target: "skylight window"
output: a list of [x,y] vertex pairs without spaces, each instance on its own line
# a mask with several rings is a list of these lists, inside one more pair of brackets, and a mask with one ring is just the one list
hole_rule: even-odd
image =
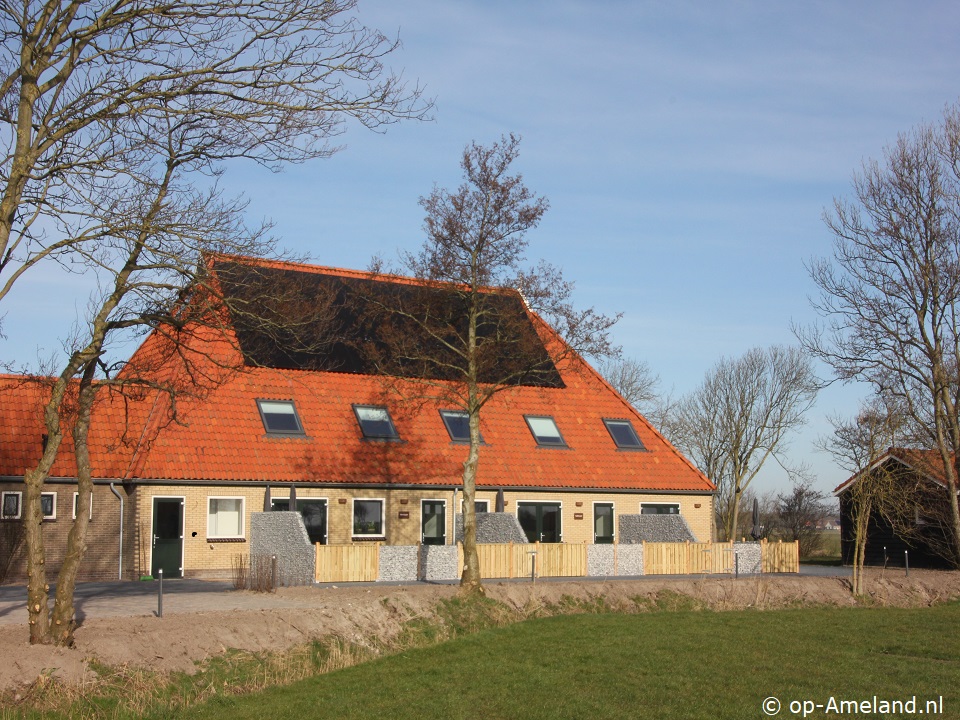
[[[463,411],[441,410],[440,413],[450,437],[453,442],[470,442],[469,417],[468,413]],[[481,443],[483,441],[481,435]]]
[[388,412],[387,408],[380,406],[362,406],[354,405],[353,408],[365,439],[399,439],[399,435]]
[[538,444],[542,446],[565,447],[566,444],[553,418],[548,416],[524,416],[530,430]]
[[295,435],[305,435],[304,430],[292,401],[276,401],[256,400],[266,432],[270,434]]
[[627,449],[637,449],[641,450],[645,449],[634,428],[629,420],[619,420],[603,419],[606,427],[618,448]]

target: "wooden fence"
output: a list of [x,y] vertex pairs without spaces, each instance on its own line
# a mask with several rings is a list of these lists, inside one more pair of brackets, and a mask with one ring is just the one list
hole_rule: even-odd
[[[584,544],[549,543],[509,544],[477,544],[481,577],[487,579],[530,577],[533,562],[537,577],[586,577],[588,546]],[[735,564],[733,543],[643,543],[644,575],[733,574]],[[374,544],[316,545],[316,582],[374,581],[378,579],[380,542]],[[799,573],[799,556],[798,543],[769,543],[761,540],[761,572],[766,573]],[[458,569],[463,565],[463,545],[458,545]]]
[[315,569],[316,582],[376,581],[379,573],[379,551],[380,543],[369,544],[315,545],[316,554]]
[[[540,543],[526,544],[507,543],[503,544],[477,544],[481,578],[486,579],[529,577],[533,571],[537,577],[584,577],[587,573],[587,544]],[[458,568],[463,566],[463,546],[458,544]]]
[[761,573],[799,573],[799,542],[780,542],[772,543],[761,540]]
[[645,542],[643,553],[644,575],[682,574],[711,574],[734,573],[733,543],[728,542],[720,543],[655,543]]

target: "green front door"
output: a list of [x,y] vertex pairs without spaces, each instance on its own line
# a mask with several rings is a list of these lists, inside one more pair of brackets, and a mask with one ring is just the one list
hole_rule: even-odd
[[153,528],[151,574],[157,578],[161,568],[165,578],[182,578],[183,532],[183,500],[179,498],[153,498]]
[[529,541],[534,542],[554,543],[561,542],[562,535],[561,530],[561,507],[559,503],[539,502],[519,502],[517,511],[519,521]]
[[445,505],[444,501],[428,500],[423,500],[421,506],[422,528],[422,542],[427,545],[445,545]]

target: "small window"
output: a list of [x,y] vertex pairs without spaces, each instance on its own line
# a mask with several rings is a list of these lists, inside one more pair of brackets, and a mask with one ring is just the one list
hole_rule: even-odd
[[3,519],[19,519],[21,516],[21,500],[22,496],[21,492],[3,492],[0,498],[0,503],[2,503],[2,511],[0,511],[0,516]]
[[541,417],[531,416],[524,416],[530,430],[538,444],[542,446],[557,446],[561,447],[566,446],[565,442],[557,427],[553,418],[546,416]]
[[56,492],[46,492],[41,494],[41,507],[43,520],[56,520]]
[[628,420],[620,420],[604,419],[605,424],[617,447],[624,449],[645,449],[630,421]]
[[276,401],[256,400],[266,432],[270,434],[297,435],[305,435],[304,430],[292,401]]
[[364,499],[354,499],[353,504],[353,537],[384,537],[383,513],[384,501],[379,499],[372,500]]
[[[74,491],[73,496],[72,519],[76,519],[77,515],[78,501],[78,497],[79,493],[75,492]],[[91,491],[90,496],[89,519],[92,519],[92,514],[93,494]]]
[[[489,505],[490,501],[486,500],[475,500],[474,503],[474,513],[485,513],[489,512]],[[460,511],[463,512],[466,505],[465,503],[461,502]]]
[[467,412],[461,411],[441,410],[440,413],[452,441],[466,443],[470,442],[469,417]]
[[680,504],[656,503],[641,503],[640,510],[641,514],[680,514]]
[[399,436],[387,409],[381,406],[362,406],[354,405],[353,408],[364,437],[370,439],[399,439]]
[[208,498],[208,523],[207,538],[236,538],[243,537],[244,498]]

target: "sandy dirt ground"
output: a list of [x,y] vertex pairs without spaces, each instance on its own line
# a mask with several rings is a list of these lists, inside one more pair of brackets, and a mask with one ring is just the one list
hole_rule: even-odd
[[[397,633],[408,619],[431,616],[438,601],[456,595],[456,586],[362,586],[315,588],[282,588],[270,597],[243,591],[246,608],[227,611],[166,613],[162,619],[152,615],[88,618],[77,630],[75,647],[69,649],[28,645],[26,625],[8,624],[0,627],[0,689],[9,689],[35,681],[42,674],[50,674],[68,683],[82,683],[95,677],[90,660],[113,666],[125,665],[145,667],[161,671],[192,671],[202,661],[230,649],[253,651],[278,651],[328,635],[362,643],[372,637],[388,638]],[[808,605],[854,606],[847,579],[831,577],[760,576],[735,580],[729,578],[649,579],[635,581],[510,583],[487,582],[487,595],[512,607],[520,617],[534,617],[566,597],[636,610],[636,598],[670,597],[673,592],[691,597],[695,606],[722,611],[747,608],[770,609]],[[960,597],[960,572],[913,571],[906,578],[902,572],[869,571],[870,604],[884,606],[925,606]],[[263,597],[265,607],[257,608],[257,597]]]

